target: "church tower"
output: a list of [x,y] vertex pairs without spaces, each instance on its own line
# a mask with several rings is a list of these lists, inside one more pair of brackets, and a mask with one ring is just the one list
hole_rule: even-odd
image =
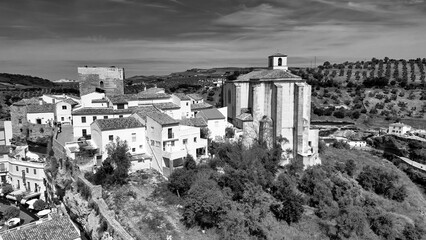
[[287,55],[279,53],[277,53],[268,57],[268,65],[269,69],[273,70],[278,69],[287,71],[288,70],[287,61]]

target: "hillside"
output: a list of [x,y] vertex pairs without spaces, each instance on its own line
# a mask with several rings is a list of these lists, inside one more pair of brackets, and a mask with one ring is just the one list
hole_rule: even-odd
[[54,83],[49,80],[37,77],[25,75],[15,74],[4,73],[0,73],[0,88],[32,88],[50,87],[54,87],[55,85]]
[[316,68],[292,68],[292,72],[303,77],[312,85],[312,106],[313,112],[312,119],[327,120],[347,120],[356,122],[361,128],[378,127],[385,127],[390,123],[399,120],[404,120],[418,126],[424,126],[426,106],[422,100],[426,100],[424,67],[426,63],[426,59],[406,60],[386,59],[375,59],[353,63],[347,62],[339,64],[326,62]]

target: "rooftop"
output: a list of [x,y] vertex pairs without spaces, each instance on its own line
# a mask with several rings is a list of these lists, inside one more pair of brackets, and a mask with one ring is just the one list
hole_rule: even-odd
[[160,124],[161,125],[168,125],[179,124],[178,120],[176,120],[172,118],[168,115],[164,113],[158,112],[145,112],[146,116],[152,119],[156,122]]
[[196,111],[200,110],[213,108],[213,106],[212,105],[205,102],[201,102],[203,103],[199,103],[191,104],[191,110],[193,111],[198,110]]
[[34,98],[27,99],[23,99],[17,102],[13,103],[13,105],[18,106],[23,106],[31,104],[39,104],[40,101],[38,97],[32,97]]
[[181,100],[191,100],[186,94],[182,93],[175,93],[172,95],[174,95],[180,99]]
[[27,105],[27,113],[54,113],[54,104],[45,104],[39,105],[41,104],[29,104],[31,105]]
[[276,53],[270,56],[268,57],[287,57],[287,55],[285,54],[280,53]]
[[206,119],[208,120],[225,119],[225,117],[218,109],[214,108],[210,109],[201,110],[199,113],[200,114]]
[[279,69],[270,69],[266,70],[265,69],[261,70],[253,71],[243,75],[241,75],[235,80],[233,80],[237,82],[240,81],[261,80],[267,80],[265,81],[272,80],[302,80],[302,78],[287,71]]
[[74,100],[70,98],[68,98],[63,101],[70,104],[73,106],[79,104],[79,103]]
[[171,102],[168,102],[164,103],[159,103],[153,104],[153,106],[159,109],[163,110],[180,109],[180,106],[177,105]]
[[66,216],[62,216],[58,215],[53,215],[51,219],[44,219],[15,228],[2,232],[0,232],[0,239],[5,240],[35,240],[33,239],[42,240],[69,240],[80,239],[80,233],[74,226],[70,219]]
[[72,115],[96,115],[115,114],[128,114],[133,112],[137,109],[133,108],[123,109],[103,108],[79,108],[81,109],[74,110],[72,113]]
[[196,100],[196,101],[204,99],[203,98],[201,95],[197,94],[188,94],[187,96],[192,99]]
[[102,131],[113,130],[119,129],[138,128],[144,127],[144,126],[141,122],[136,119],[132,117],[127,117],[123,118],[118,118],[102,119],[98,119],[93,123],[91,124],[97,124]]
[[106,99],[94,99],[90,102],[95,103],[108,103],[108,100]]
[[405,127],[403,126],[407,127],[411,127],[409,125],[399,122],[394,123],[390,124],[390,126],[401,127]]
[[236,118],[243,121],[253,121],[253,118],[251,114],[249,113],[243,113],[239,115],[236,117]]
[[114,104],[125,104],[129,102],[127,101],[137,101],[138,99],[138,95],[136,94],[126,94],[122,95],[117,95],[109,96],[108,99]]
[[198,127],[206,127],[208,126],[206,122],[203,118],[185,118],[187,119],[182,119],[180,122],[181,125],[191,126]]
[[142,91],[144,92],[140,92],[137,94],[137,98],[140,100],[149,99],[165,99],[170,98],[170,95],[169,95],[165,93],[160,92],[154,93],[147,91]]

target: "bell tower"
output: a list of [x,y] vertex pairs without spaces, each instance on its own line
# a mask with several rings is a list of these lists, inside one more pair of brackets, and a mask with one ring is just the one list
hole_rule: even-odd
[[287,55],[279,53],[277,53],[268,57],[268,65],[269,69],[273,70],[278,69],[287,71],[288,70],[287,61]]

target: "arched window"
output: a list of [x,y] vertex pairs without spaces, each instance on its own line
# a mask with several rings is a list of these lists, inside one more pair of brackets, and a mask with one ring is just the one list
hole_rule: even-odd
[[282,66],[282,58],[279,58],[278,61],[278,66]]
[[230,105],[231,101],[231,91],[232,90],[228,89],[228,102]]
[[100,81],[100,88],[104,88],[104,82],[102,81]]

